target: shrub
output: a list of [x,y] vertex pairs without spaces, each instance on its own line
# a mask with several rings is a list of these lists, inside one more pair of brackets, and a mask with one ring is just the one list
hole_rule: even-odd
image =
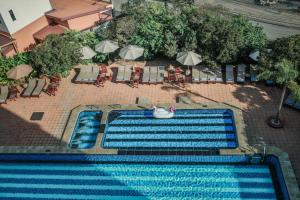
[[123,16],[117,19],[114,24],[108,31],[110,39],[115,39],[123,46],[130,44],[135,44],[145,48],[144,58],[149,59],[161,54],[170,58],[174,58],[178,52],[191,50],[200,53],[203,57],[206,64],[213,65],[220,63],[236,62],[241,55],[249,53],[251,50],[263,47],[266,41],[266,37],[261,27],[254,26],[250,21],[243,17],[239,16],[232,16],[226,12],[226,10],[219,7],[199,7],[185,2],[187,1],[173,0],[175,10],[163,3],[149,2],[142,0],[131,0],[123,6]]
[[43,43],[34,48],[31,54],[31,59],[33,64],[40,73],[50,75],[59,74],[65,76],[69,74],[70,69],[81,61],[81,55],[80,51],[81,47],[79,43],[70,39],[68,35],[65,36],[51,35],[46,38],[46,39]]

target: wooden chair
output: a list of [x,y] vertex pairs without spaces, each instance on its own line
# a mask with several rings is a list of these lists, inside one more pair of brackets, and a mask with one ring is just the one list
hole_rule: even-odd
[[16,100],[18,96],[17,96],[19,92],[18,88],[15,86],[11,86],[13,87],[9,88],[9,94],[8,99],[10,100],[14,100],[15,101]]
[[134,88],[138,88],[141,76],[141,68],[135,68],[134,71],[131,82],[132,87]]
[[99,74],[95,83],[95,86],[100,87],[104,87],[104,84],[106,80],[106,75],[101,73],[102,74]]
[[50,96],[55,96],[56,90],[57,92],[57,88],[58,86],[56,84],[50,83],[47,88],[46,91],[46,93]]

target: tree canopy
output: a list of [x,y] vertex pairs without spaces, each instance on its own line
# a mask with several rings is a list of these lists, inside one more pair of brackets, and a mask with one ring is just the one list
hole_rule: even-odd
[[[287,70],[292,70],[289,66],[293,66],[298,73],[293,81],[288,81],[288,87],[292,92],[295,97],[300,101],[300,84],[299,86],[300,76],[300,35],[296,35],[285,38],[280,38],[276,40],[272,41],[268,44],[268,48],[271,49],[271,52],[265,49],[266,50],[261,51],[259,59],[260,70],[263,75],[261,77],[265,79],[269,73],[276,74],[269,77],[276,81],[278,77],[281,77],[285,73],[284,69]],[[279,62],[283,67],[284,65],[283,69],[277,67]],[[289,64],[286,64],[288,60]],[[282,62],[284,59],[284,63]],[[287,76],[291,76],[291,74]]]
[[163,2],[148,2],[144,0],[129,0],[123,7],[123,16],[115,20],[115,22],[110,31],[116,34],[107,34],[110,38],[118,41],[120,45],[135,44],[145,48],[145,58],[150,59],[157,55],[163,55],[173,59],[178,52],[191,50],[199,52],[204,57],[204,61],[210,64],[234,62],[242,55],[254,49],[260,48],[265,45],[266,37],[261,27],[255,26],[244,17],[225,15],[219,12],[219,8],[212,7],[208,9],[203,9],[196,6],[185,1],[174,1],[172,6],[177,9],[170,9],[165,6]]
[[53,35],[48,36],[44,42],[32,50],[31,54],[32,62],[35,68],[39,70],[39,72],[45,74],[50,75],[59,74],[63,75],[67,75],[72,67],[80,62],[81,53],[80,51],[81,45],[77,42],[70,39],[68,34],[63,36]]

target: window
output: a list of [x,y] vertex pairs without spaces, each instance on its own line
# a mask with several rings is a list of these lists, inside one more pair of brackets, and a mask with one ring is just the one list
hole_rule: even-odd
[[13,21],[17,20],[16,19],[15,15],[14,14],[13,10],[9,10],[9,13]]

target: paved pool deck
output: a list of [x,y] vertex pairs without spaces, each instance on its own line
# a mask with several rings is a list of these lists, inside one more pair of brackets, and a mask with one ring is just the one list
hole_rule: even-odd
[[[261,84],[256,85],[248,84],[241,85],[233,84],[187,84],[185,88],[167,84],[147,85],[140,85],[139,88],[132,88],[128,85],[122,83],[116,84],[117,83],[106,82],[104,88],[94,86],[85,84],[75,84],[71,82],[76,72],[72,72],[69,77],[63,79],[56,95],[51,97],[44,93],[38,98],[19,98],[15,101],[12,101],[0,106],[0,151],[16,153],[25,151],[28,152],[52,152],[57,150],[63,153],[66,148],[68,136],[65,133],[66,127],[71,111],[80,106],[89,105],[111,105],[116,104],[133,106],[133,108],[137,106],[136,102],[138,97],[140,103],[146,106],[157,105],[171,105],[175,104],[179,97],[187,97],[189,104],[182,105],[190,109],[194,105],[205,108],[219,106],[223,108],[228,107],[236,110],[242,123],[241,126],[243,139],[240,138],[240,147],[236,150],[222,150],[221,153],[250,152],[256,148],[261,150],[265,146],[275,146],[288,153],[299,184],[300,180],[300,157],[298,153],[300,149],[300,112],[286,107],[283,108],[282,117],[285,121],[285,128],[276,130],[268,127],[265,122],[267,117],[275,113],[280,98],[281,90],[275,87],[268,87]],[[33,112],[44,112],[43,118],[39,121],[34,121],[30,120],[31,116]],[[106,150],[105,153],[115,153],[115,150]],[[101,137],[98,137],[98,143]],[[79,153],[82,151],[75,150]]]

